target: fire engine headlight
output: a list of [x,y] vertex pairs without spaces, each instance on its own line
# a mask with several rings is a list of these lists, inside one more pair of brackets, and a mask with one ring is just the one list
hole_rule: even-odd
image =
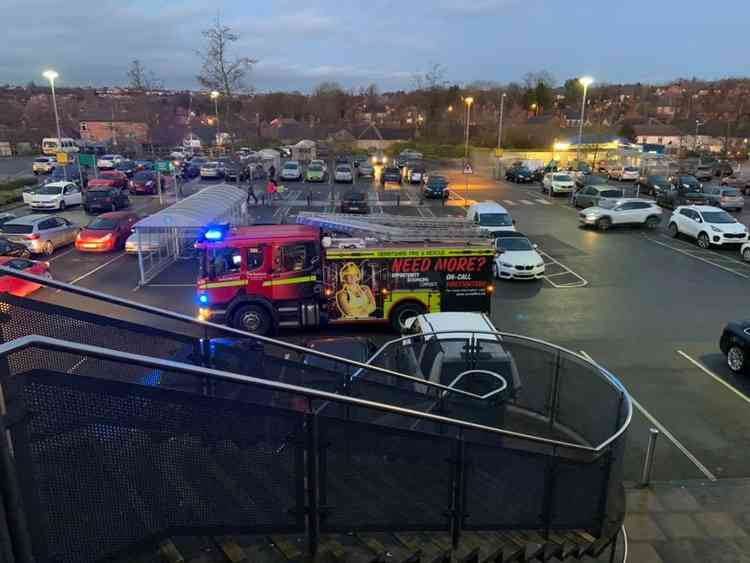
[[494,292],[494,285],[491,284],[486,286],[486,292],[491,294],[492,293]]
[[200,320],[204,320],[204,321],[209,319],[211,315],[210,310],[206,308],[199,308],[198,315],[198,319]]

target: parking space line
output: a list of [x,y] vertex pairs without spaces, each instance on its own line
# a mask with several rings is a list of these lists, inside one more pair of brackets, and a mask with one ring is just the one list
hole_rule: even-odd
[[750,398],[730,384],[696,360],[681,350],[676,350],[677,354],[681,356],[703,372],[728,389],[748,404],[750,404]]
[[535,199],[534,201],[544,205],[553,205],[550,201],[543,199]]
[[[539,254],[544,258],[548,258],[549,262],[545,261],[545,267],[551,264],[561,267],[564,271],[556,274],[545,274],[541,277],[555,288],[578,288],[588,286],[588,281],[570,268],[563,264],[541,249],[538,249]],[[569,283],[559,284],[549,278],[564,274],[565,275],[571,275],[578,280]]]
[[49,262],[56,260],[56,259],[66,255],[76,250],[74,246],[73,248],[69,249],[66,251],[56,255],[48,259]]
[[[89,271],[75,278],[67,283],[73,285],[95,273],[119,259],[127,254],[123,252],[118,255],[104,263]],[[54,293],[59,293],[63,290],[57,289]]]
[[534,203],[530,201],[523,199],[522,199],[518,201],[526,205],[534,205]]
[[502,200],[504,204],[508,205],[509,206],[515,206],[518,204],[514,201],[510,200]]
[[[699,461],[697,457],[693,454],[659,421],[637,401],[631,393],[628,393],[633,404],[646,418],[692,462],[710,481],[717,481],[716,476],[703,464]],[[580,354],[585,358],[598,366],[596,361],[588,354],[584,350],[579,350]]]
[[697,255],[697,254],[678,248],[676,246],[659,241],[644,235],[646,239],[654,243],[692,258],[703,262],[743,278],[750,279],[750,276],[716,263],[710,260]]

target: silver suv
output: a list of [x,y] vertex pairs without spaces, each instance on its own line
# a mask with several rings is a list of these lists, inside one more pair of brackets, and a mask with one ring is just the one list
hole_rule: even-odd
[[79,231],[80,227],[64,218],[53,215],[41,214],[32,214],[10,220],[0,226],[0,231],[4,237],[13,242],[23,244],[33,254],[40,254],[51,255],[57,248],[74,243]]

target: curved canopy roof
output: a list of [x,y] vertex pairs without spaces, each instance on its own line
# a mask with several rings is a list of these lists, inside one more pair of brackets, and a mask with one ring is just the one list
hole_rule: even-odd
[[231,211],[246,202],[247,192],[237,187],[223,184],[206,188],[174,204],[169,207],[139,221],[135,224],[133,228],[200,228],[223,219]]

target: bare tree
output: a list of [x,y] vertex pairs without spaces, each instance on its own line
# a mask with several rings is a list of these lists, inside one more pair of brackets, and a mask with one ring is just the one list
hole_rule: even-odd
[[232,44],[238,40],[239,36],[230,27],[223,24],[218,15],[213,25],[202,32],[207,42],[205,49],[196,53],[202,58],[201,72],[197,77],[198,82],[207,89],[219,91],[229,98],[235,93],[248,89],[246,82],[247,74],[258,60],[248,57],[232,56],[231,51]]
[[162,88],[163,84],[156,76],[154,72],[145,68],[139,59],[135,59],[131,63],[128,71],[127,72],[128,84],[130,88],[141,91],[153,90]]

